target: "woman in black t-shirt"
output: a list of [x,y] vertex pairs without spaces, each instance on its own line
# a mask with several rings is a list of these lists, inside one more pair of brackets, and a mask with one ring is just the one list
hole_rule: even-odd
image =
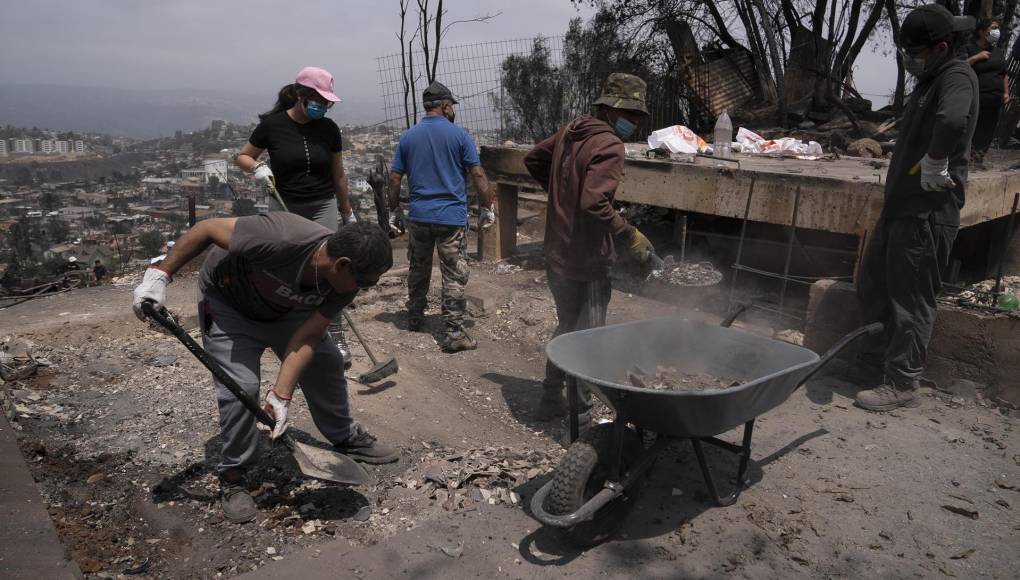
[[1002,105],[1010,99],[1005,73],[1006,67],[1004,52],[997,46],[1000,36],[1000,23],[995,18],[979,21],[973,37],[967,48],[968,62],[973,68],[978,78],[979,90],[979,111],[977,124],[972,140],[971,160],[977,169],[983,167],[983,159],[992,141]]
[[[338,215],[342,215],[345,223],[354,219],[348,191],[347,178],[343,168],[341,134],[336,124],[324,116],[334,103],[341,101],[333,92],[333,77],[327,70],[308,66],[300,71],[294,83],[283,87],[272,110],[260,116],[260,121],[237,157],[237,165],[275,187],[289,210],[333,230],[337,229]],[[265,150],[269,153],[269,163],[257,161]],[[274,199],[270,200],[272,210],[282,210]]]

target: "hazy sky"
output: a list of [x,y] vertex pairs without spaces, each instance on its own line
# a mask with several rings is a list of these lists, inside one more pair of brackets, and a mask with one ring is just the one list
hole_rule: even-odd
[[[289,2],[256,0],[6,0],[0,18],[0,83],[37,83],[147,89],[223,89],[263,96],[270,102],[280,86],[290,81],[303,65],[323,66],[335,74],[337,94],[363,107],[380,97],[376,58],[400,50],[394,34],[399,22],[396,0],[300,0]],[[481,13],[503,13],[487,24],[469,23],[454,27],[444,42],[449,45],[562,34],[569,20],[579,13],[568,0],[447,0],[448,20],[469,18]],[[866,48],[856,77],[859,89],[866,93],[887,93],[895,81],[890,59],[874,55]],[[877,107],[885,100],[875,98]]]

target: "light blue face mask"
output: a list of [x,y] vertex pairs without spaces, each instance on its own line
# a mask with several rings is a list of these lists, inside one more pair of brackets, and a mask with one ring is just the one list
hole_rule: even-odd
[[327,107],[315,101],[306,101],[305,106],[305,113],[310,119],[315,120],[321,119],[326,115]]
[[624,117],[620,116],[616,121],[613,128],[618,137],[623,140],[627,139],[632,136],[638,126]]

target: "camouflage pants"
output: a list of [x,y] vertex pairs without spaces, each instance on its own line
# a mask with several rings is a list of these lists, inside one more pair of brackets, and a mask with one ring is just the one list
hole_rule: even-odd
[[442,278],[442,314],[447,332],[462,331],[465,306],[465,288],[470,276],[466,258],[467,244],[466,227],[409,222],[408,257],[409,264],[407,309],[411,316],[422,316],[427,304],[427,294],[430,286],[433,255],[434,250],[438,251]]

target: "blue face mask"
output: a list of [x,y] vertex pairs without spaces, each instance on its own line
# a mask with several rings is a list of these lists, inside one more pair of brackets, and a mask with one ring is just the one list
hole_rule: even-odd
[[619,117],[614,124],[614,130],[620,139],[628,139],[635,131],[638,126],[624,117]]
[[313,120],[321,119],[326,115],[327,107],[315,101],[306,101],[305,106],[305,112],[306,116]]

